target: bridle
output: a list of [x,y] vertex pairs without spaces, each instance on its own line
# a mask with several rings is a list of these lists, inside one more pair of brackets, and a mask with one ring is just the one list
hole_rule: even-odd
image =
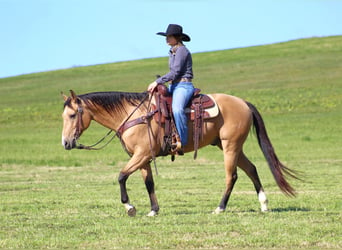
[[94,150],[98,150],[102,149],[108,145],[117,135],[116,134],[104,145],[98,148],[95,148],[95,145],[96,146],[106,139],[113,131],[114,130],[109,130],[106,135],[97,142],[89,146],[88,146],[81,144],[78,143],[78,139],[80,138],[83,128],[83,122],[82,118],[83,112],[83,108],[81,102],[78,103],[78,104],[76,116],[77,121],[76,122],[75,134],[74,137],[76,141],[76,148],[79,149]]
[[75,136],[76,142],[77,140],[80,136],[82,131],[83,125],[82,117],[83,111],[83,106],[82,108],[81,103],[79,103],[77,109],[76,117],[77,119],[75,132]]

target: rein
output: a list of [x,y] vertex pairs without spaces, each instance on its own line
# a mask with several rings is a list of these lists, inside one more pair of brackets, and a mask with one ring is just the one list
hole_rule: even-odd
[[114,134],[107,143],[102,146],[98,148],[95,148],[95,146],[96,146],[106,139],[113,131],[114,130],[109,130],[106,135],[97,142],[89,146],[88,146],[81,144],[79,144],[75,147],[78,149],[95,150],[100,150],[106,147],[106,146],[118,135]]

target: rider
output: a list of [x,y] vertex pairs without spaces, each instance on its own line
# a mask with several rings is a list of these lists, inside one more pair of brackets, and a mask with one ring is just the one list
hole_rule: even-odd
[[181,150],[188,142],[188,136],[187,117],[185,113],[185,108],[194,92],[194,87],[192,83],[193,74],[192,67],[192,56],[188,49],[184,46],[183,42],[189,42],[190,38],[188,35],[183,33],[182,26],[175,24],[169,24],[167,28],[166,32],[158,32],[157,35],[166,36],[166,43],[171,46],[169,53],[169,73],[162,76],[148,86],[148,91],[153,92],[158,84],[163,84],[167,82],[170,82],[168,89],[172,96],[172,109],[178,133],[179,133],[181,145],[179,141],[176,146],[177,150]]

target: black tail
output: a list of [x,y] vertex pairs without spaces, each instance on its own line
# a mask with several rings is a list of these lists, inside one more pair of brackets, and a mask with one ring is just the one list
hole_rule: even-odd
[[295,189],[286,181],[285,175],[291,176],[296,179],[298,179],[295,174],[295,172],[284,165],[280,162],[277,156],[269,138],[266,129],[264,122],[261,115],[258,111],[256,107],[250,103],[246,102],[252,112],[253,118],[253,124],[255,128],[256,133],[259,145],[267,161],[271,171],[275,179],[277,184],[282,191],[286,194],[290,196],[295,196]]

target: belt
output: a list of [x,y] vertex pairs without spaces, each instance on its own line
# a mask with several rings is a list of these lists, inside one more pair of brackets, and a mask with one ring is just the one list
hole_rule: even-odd
[[180,82],[190,82],[193,80],[190,78],[181,78]]
[[181,78],[180,80],[176,80],[171,83],[175,84],[173,83],[186,82],[192,82],[192,79],[190,78]]

